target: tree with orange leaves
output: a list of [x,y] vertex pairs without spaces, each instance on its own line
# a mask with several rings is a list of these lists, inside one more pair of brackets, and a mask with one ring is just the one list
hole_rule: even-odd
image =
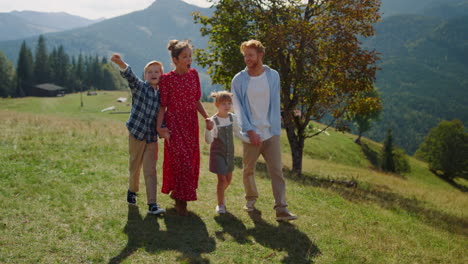
[[[302,160],[305,140],[315,136],[331,126],[340,131],[346,131],[355,116],[376,111],[381,108],[381,100],[377,97],[369,96],[374,87],[378,56],[376,51],[363,49],[359,38],[371,37],[374,33],[374,25],[380,18],[379,12],[380,0],[310,0],[306,1],[292,0],[218,0],[214,6],[213,17],[202,16],[199,12],[194,14],[195,22],[202,25],[201,34],[209,37],[208,49],[197,50],[195,54],[197,62],[207,68],[214,84],[220,84],[229,89],[232,77],[244,67],[243,60],[238,48],[241,42],[250,39],[258,39],[267,47],[264,61],[279,72],[281,79],[281,101],[283,112],[283,122],[291,149],[294,173],[302,174]],[[326,124],[326,128],[316,132],[308,128],[312,119]]]

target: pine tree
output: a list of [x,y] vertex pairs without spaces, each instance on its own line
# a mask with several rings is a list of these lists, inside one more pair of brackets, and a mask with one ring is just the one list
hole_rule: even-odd
[[69,56],[65,53],[64,46],[60,45],[57,51],[57,62],[58,68],[55,73],[56,77],[56,83],[64,87],[67,87],[69,78],[70,66]]
[[388,129],[386,139],[385,139],[382,151],[382,169],[387,172],[395,172],[394,150],[393,142],[392,129]]
[[16,90],[14,94],[15,97],[22,97],[26,96],[31,95],[31,88],[33,84],[33,69],[34,65],[33,60],[33,56],[31,51],[23,40],[20,50],[16,71]]
[[66,87],[70,93],[74,92],[79,90],[78,84],[78,80],[76,72],[77,72],[76,67],[77,69],[77,63],[75,57],[73,57],[75,56],[71,57],[71,61],[70,68],[68,72],[67,79],[67,85]]
[[97,89],[102,89],[103,85],[103,71],[101,65],[101,63],[98,56],[96,55],[93,60],[91,66],[92,64],[92,69],[91,67],[93,78],[93,86]]
[[41,35],[38,40],[38,44],[37,44],[35,56],[34,73],[34,79],[36,84],[38,84],[45,83],[50,81],[50,68],[48,56],[47,49],[44,37]]
[[82,54],[81,53],[78,57],[75,67],[75,77],[76,77],[75,81],[77,85],[76,87],[76,91],[82,91],[84,82],[85,73],[85,69],[84,62]]
[[59,70],[58,59],[57,53],[58,55],[57,49],[58,48],[54,47],[48,58],[49,64],[50,69],[49,82],[56,84],[57,84],[57,77],[56,75]]
[[92,65],[93,61],[93,58],[89,55],[85,57],[85,80],[86,86],[85,90],[89,90],[92,85],[93,87],[94,78],[94,74]]

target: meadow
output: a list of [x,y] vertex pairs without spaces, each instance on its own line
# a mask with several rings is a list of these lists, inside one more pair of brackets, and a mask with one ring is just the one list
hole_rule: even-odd
[[[468,263],[468,195],[433,175],[427,168],[427,164],[410,157],[411,172],[403,175],[387,174],[375,169],[360,146],[353,143],[356,136],[331,130],[307,141],[304,158],[304,175],[296,176],[290,173],[291,162],[289,145],[283,134],[283,159],[289,209],[300,217],[297,221],[285,223],[275,221],[271,186],[263,160],[258,163],[256,176],[260,197],[257,203],[258,212],[248,214],[241,209],[244,203],[241,169],[242,145],[236,140],[236,165],[232,184],[227,191],[227,204],[228,214],[220,216],[215,213],[216,199],[216,176],[207,171],[209,148],[200,135],[201,153],[201,167],[197,201],[189,203],[189,217],[180,217],[174,212],[172,199],[158,191],[158,201],[168,212],[162,217],[147,215],[146,196],[142,177],[137,206],[128,206],[125,199],[128,181],[127,131],[125,125],[130,107],[129,102],[117,103],[116,98],[129,96],[128,92],[109,92],[99,91],[97,96],[83,96],[83,107],[80,106],[80,93],[54,98],[40,98],[0,99],[0,231],[0,263],[322,263]],[[381,146],[364,138],[367,153],[377,153]],[[163,145],[159,142],[158,189],[161,185],[161,172]],[[100,110],[115,105],[117,114]],[[205,103],[209,113],[215,113],[212,104]],[[349,187],[350,180],[357,183]]]

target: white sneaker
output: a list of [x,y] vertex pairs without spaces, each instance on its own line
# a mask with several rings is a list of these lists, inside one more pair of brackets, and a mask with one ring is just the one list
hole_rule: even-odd
[[216,212],[219,214],[224,214],[226,213],[226,209],[225,205],[217,205],[216,208]]
[[158,215],[166,212],[165,209],[164,209],[160,207],[155,203],[154,204],[150,204],[149,207],[148,214]]
[[248,212],[251,212],[255,210],[255,207],[254,207],[256,200],[248,200],[246,203],[246,205],[244,205],[243,209]]

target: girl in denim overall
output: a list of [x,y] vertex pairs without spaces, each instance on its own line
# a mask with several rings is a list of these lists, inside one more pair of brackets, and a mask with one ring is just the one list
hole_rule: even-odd
[[217,196],[218,204],[216,207],[216,212],[220,214],[226,213],[225,197],[224,192],[230,184],[232,179],[232,173],[234,169],[234,148],[233,135],[235,135],[248,143],[248,138],[240,134],[240,128],[236,118],[235,114],[229,112],[232,106],[232,94],[225,91],[211,93],[211,96],[215,98],[215,105],[217,108],[217,113],[211,118],[215,125],[212,130],[205,130],[205,139],[206,143],[211,144],[210,149],[210,155],[209,168],[210,172],[217,174],[218,179],[217,188]]

